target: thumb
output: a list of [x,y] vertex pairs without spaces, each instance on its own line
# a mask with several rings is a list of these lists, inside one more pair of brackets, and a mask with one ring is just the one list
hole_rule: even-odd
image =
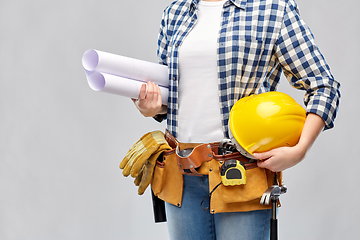
[[272,157],[272,155],[271,151],[267,151],[269,152],[255,153],[253,153],[253,156],[257,159],[261,160],[265,160],[271,157]]

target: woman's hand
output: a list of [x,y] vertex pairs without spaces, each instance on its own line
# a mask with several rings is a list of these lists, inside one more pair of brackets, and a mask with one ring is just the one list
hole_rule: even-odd
[[305,157],[306,153],[310,148],[315,141],[317,137],[324,128],[325,124],[321,117],[313,113],[309,113],[306,119],[298,144],[292,147],[282,147],[271,150],[267,152],[259,153],[254,153],[253,156],[258,159],[262,159],[258,163],[259,167],[268,169],[274,172],[278,172],[294,166],[300,162]]
[[158,85],[154,83],[149,81],[149,82],[142,84],[140,91],[139,98],[137,99],[132,99],[132,100],[137,108],[140,112],[140,113],[146,117],[153,117],[158,114],[165,114],[167,111],[167,106],[163,105],[162,106],[162,101],[160,89]]
[[304,158],[306,153],[306,149],[302,149],[297,145],[293,147],[282,147],[271,150],[267,152],[259,153],[255,153],[253,154],[255,158],[260,159],[262,159],[257,163],[258,167],[265,168],[270,170],[274,172],[279,172],[291,167],[295,166],[297,164]]

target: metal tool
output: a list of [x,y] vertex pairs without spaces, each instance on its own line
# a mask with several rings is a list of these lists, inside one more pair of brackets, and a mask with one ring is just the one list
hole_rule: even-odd
[[[220,169],[220,174],[221,180],[224,186],[232,186],[246,184],[246,173],[244,165],[238,160],[234,159],[230,159],[230,160],[225,161],[222,165]],[[236,148],[235,144],[232,143],[230,139],[223,139],[220,143],[218,149],[218,154],[221,155],[225,156],[227,154],[238,152]]]
[[281,194],[283,194],[287,192],[287,187],[283,185],[279,186],[277,183],[277,173],[275,173],[274,181],[274,185],[273,185],[265,191],[261,198],[260,203],[261,204],[269,205],[269,204],[271,200],[272,206],[272,214],[271,223],[270,236],[270,240],[277,240],[278,238],[278,234],[277,229],[278,231],[277,212],[277,202]]
[[218,149],[218,154],[220,155],[224,155],[232,153],[237,152],[237,151],[236,147],[234,143],[232,143],[230,139],[222,139],[224,140],[220,141]]
[[269,188],[268,188],[262,196],[260,202],[260,204],[267,205],[269,205],[270,201],[270,200],[274,199],[277,200],[280,196],[280,194],[283,194],[287,192],[287,187],[283,185],[282,186],[274,185],[273,185]]

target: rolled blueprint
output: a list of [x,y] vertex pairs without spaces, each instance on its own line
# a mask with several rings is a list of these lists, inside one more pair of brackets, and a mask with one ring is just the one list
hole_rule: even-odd
[[[98,72],[90,72],[86,71],[89,86],[92,90],[115,94],[131,98],[138,99],[140,92],[141,85],[145,83],[127,78],[126,78],[104,73]],[[168,101],[168,88],[163,87],[159,86],[161,92],[162,102],[163,105],[167,105]]]
[[114,54],[96,50],[92,49],[88,49],[84,54],[82,60],[83,67],[90,72],[98,72],[105,73],[139,81],[146,82],[151,81],[159,85],[168,88],[168,70],[167,66],[141,60],[131,58]]

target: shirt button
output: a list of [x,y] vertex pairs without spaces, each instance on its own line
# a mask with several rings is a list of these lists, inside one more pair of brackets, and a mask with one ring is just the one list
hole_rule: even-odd
[[191,17],[191,21],[194,21],[196,19],[192,18]]
[[175,77],[172,78],[175,82],[176,78]]
[[178,47],[178,44],[176,42],[175,47]]

